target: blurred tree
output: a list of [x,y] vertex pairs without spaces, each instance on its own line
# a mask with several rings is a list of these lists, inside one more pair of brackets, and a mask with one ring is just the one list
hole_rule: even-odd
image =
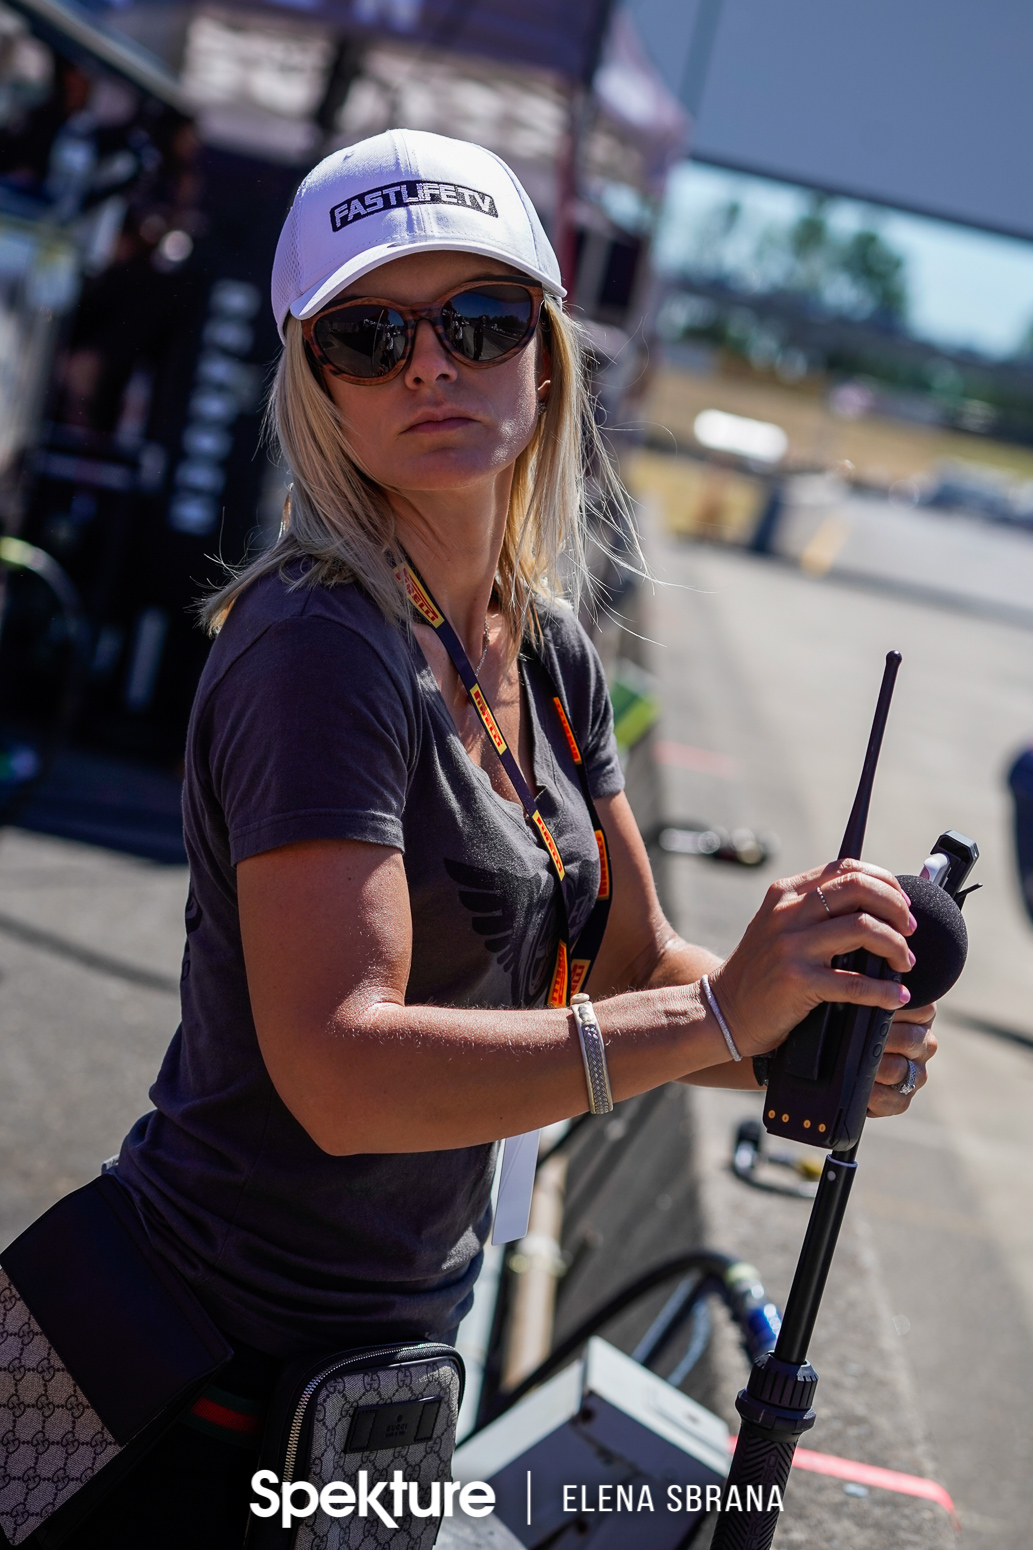
[[830,201],[827,196],[817,194],[812,197],[810,208],[789,229],[782,237],[794,264],[789,277],[789,288],[819,294],[826,288],[830,274],[835,271],[839,257],[839,245],[830,231],[827,216]]
[[[833,223],[835,203],[826,195],[814,194],[807,210],[780,236],[785,260],[783,286],[813,297],[826,307],[857,317],[899,323],[907,312],[906,262],[877,231],[865,227],[848,234],[837,231]],[[768,247],[774,234],[777,246],[779,233],[767,234]]]
[[864,229],[856,232],[843,246],[840,262],[843,274],[853,285],[864,308],[864,315],[901,321],[907,313],[907,293],[905,280],[906,260],[893,250],[877,232]]
[[750,220],[750,209],[738,200],[723,200],[711,208],[697,225],[690,271],[726,280],[755,294],[766,290],[796,293],[818,307],[858,319],[900,325],[906,317],[908,308],[906,261],[873,226],[847,229],[839,216],[839,202],[828,195],[812,193],[804,210],[791,221],[766,224],[759,232]]
[[692,267],[704,273],[719,274],[733,271],[736,266],[729,250],[740,223],[743,207],[739,200],[731,199],[714,206],[703,219],[696,233],[693,249]]

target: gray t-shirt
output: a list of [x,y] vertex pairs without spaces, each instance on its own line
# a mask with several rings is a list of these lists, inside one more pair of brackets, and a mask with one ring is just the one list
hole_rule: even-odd
[[[395,1337],[440,1338],[467,1312],[488,1226],[493,1145],[429,1153],[332,1156],[321,1151],[278,1097],[261,1058],[250,1008],[237,909],[235,867],[242,859],[296,841],[343,837],[401,849],[411,902],[413,941],[407,1004],[505,1007],[541,1006],[555,957],[560,920],[553,872],[520,807],[501,798],[464,750],[422,651],[355,586],[291,590],[276,576],[254,583],[237,602],[212,650],[197,692],[188,735],[184,791],[184,832],[191,877],[182,978],[182,1018],[150,1096],[156,1108],[135,1125],[122,1147],[117,1175],[134,1193],[152,1238],[193,1287],[228,1334],[279,1358]],[[587,919],[598,888],[598,852],[576,773],[540,663],[527,651],[521,659],[540,806],[574,881],[573,937]],[[569,609],[542,609],[545,658],[567,701],[595,797],[623,788],[605,680],[595,651]]]

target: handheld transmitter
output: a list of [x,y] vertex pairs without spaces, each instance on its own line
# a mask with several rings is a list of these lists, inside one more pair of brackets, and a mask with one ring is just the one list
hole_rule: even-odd
[[[841,1150],[855,1146],[860,1138],[873,1086],[894,1013],[881,1008],[825,1003],[816,1006],[773,1054],[764,1107],[764,1124],[769,1133],[823,1148]],[[961,974],[967,949],[967,936],[960,910],[966,891],[962,888],[979,853],[976,843],[952,830],[939,835],[920,877],[901,876],[898,880],[909,897],[918,926],[910,941],[917,963],[904,977],[889,967],[884,960],[862,949],[833,959],[833,965],[875,978],[903,982],[912,993],[912,1005],[923,1006],[945,993]],[[875,774],[901,654],[893,650],[888,655],[859,786],[838,859],[860,859]]]

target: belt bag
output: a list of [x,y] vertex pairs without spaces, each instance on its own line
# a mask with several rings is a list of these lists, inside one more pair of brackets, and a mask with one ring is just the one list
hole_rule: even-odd
[[104,1175],[58,1202],[0,1254],[0,1546],[19,1546],[34,1533],[33,1545],[55,1550],[186,1408],[208,1380],[233,1353],[185,1283],[152,1248],[129,1195],[113,1176]]
[[[295,1363],[285,1370],[272,1400],[258,1469],[268,1471],[266,1492],[254,1491],[250,1518],[245,1550],[372,1550],[390,1544],[393,1550],[430,1550],[440,1527],[444,1486],[449,1480],[465,1374],[461,1357],[451,1345],[424,1343],[341,1352],[331,1357]],[[407,1484],[400,1515],[396,1515],[390,1484],[396,1470]],[[296,1485],[289,1498],[295,1513],[307,1512],[284,1525],[283,1486]],[[330,1515],[315,1498],[335,1481],[345,1488],[324,1497],[341,1515]],[[416,1486],[416,1513],[412,1511],[410,1483]]]

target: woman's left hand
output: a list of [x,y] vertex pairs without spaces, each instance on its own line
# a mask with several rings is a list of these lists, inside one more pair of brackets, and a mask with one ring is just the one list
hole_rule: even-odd
[[897,1013],[893,1021],[871,1095],[868,1110],[869,1116],[878,1117],[902,1113],[908,1109],[914,1093],[904,1094],[899,1089],[899,1083],[906,1082],[910,1069],[907,1061],[913,1061],[916,1068],[915,1092],[927,1082],[927,1064],[936,1052],[938,1045],[932,1026],[936,1013],[935,1005],[913,1007],[909,1005]]

